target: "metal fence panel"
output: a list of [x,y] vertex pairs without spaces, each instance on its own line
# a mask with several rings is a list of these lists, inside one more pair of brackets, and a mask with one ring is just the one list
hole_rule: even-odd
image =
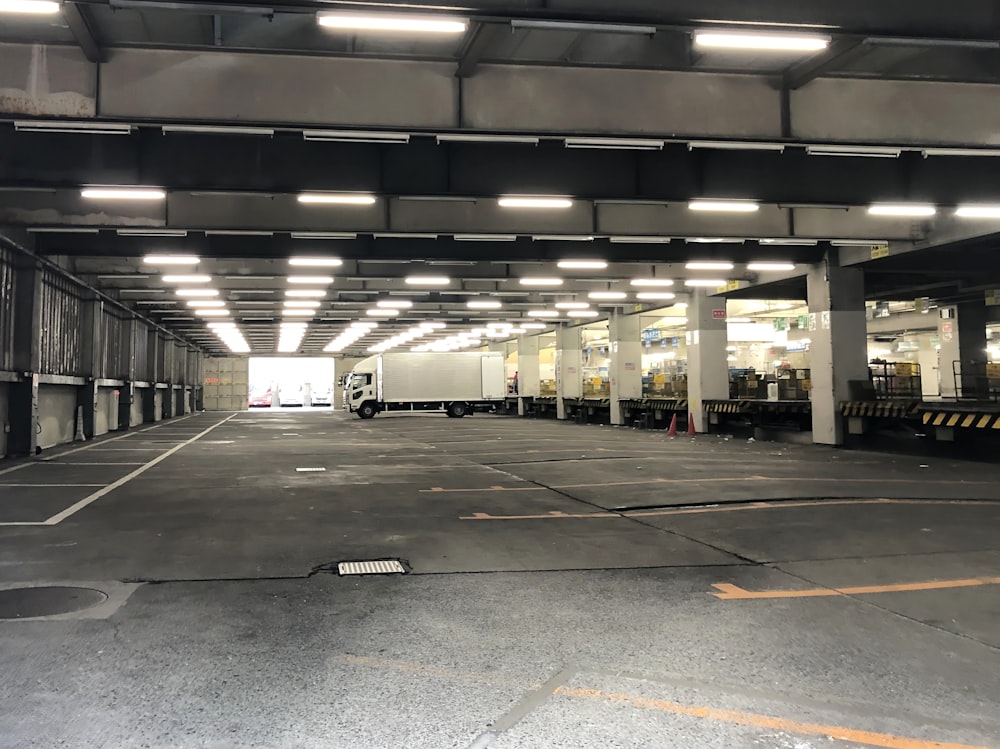
[[134,380],[139,381],[151,381],[151,369],[148,355],[149,347],[149,329],[147,325],[141,321],[135,321],[132,331],[132,346],[135,370],[134,375]]
[[94,375],[101,378],[122,379],[128,378],[128,350],[123,339],[126,326],[118,310],[101,303],[99,308],[98,333],[98,340],[94,343],[97,351],[97,371]]
[[81,344],[81,321],[83,317],[83,291],[79,285],[46,269],[43,273],[40,306],[41,345],[39,369],[41,373],[66,375],[85,375]]

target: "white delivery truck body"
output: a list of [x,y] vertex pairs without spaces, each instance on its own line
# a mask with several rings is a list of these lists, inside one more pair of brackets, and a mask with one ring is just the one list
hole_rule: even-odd
[[355,365],[345,391],[345,408],[363,418],[371,418],[380,411],[397,410],[443,410],[453,417],[460,417],[472,412],[478,407],[490,406],[505,399],[506,393],[504,356],[495,352],[411,352],[379,354],[365,359]]

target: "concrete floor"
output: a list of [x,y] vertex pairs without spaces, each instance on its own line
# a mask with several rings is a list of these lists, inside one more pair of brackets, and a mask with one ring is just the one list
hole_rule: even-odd
[[[661,433],[482,415],[455,421],[436,414],[393,414],[362,422],[335,411],[299,411],[199,414],[21,463],[0,464],[0,588],[43,583],[81,584],[110,593],[103,607],[43,620],[0,621],[0,747],[498,747],[780,747],[894,747],[904,749],[1000,746],[1000,466],[700,436],[670,439]],[[338,578],[323,565],[365,558],[401,558],[413,568],[406,577]]]

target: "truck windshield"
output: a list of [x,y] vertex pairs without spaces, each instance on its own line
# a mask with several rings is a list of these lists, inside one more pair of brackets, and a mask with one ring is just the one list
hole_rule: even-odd
[[357,373],[352,375],[351,385],[352,389],[355,389],[363,387],[371,383],[372,374],[365,374]]

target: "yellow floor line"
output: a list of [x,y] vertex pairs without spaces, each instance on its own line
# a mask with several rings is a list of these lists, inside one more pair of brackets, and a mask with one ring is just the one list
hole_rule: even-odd
[[1000,584],[1000,577],[984,577],[965,579],[928,581],[885,585],[857,586],[838,588],[823,588],[800,590],[749,591],[730,583],[720,583],[711,585],[720,592],[711,594],[722,600],[774,599],[795,598],[832,597],[850,595],[921,591],[983,586]]
[[558,696],[629,705],[636,708],[693,717],[717,722],[768,729],[803,735],[828,737],[832,739],[888,749],[989,749],[989,747],[924,740],[837,726],[807,723],[765,715],[705,706],[689,705],[639,696],[560,686],[553,693]]

